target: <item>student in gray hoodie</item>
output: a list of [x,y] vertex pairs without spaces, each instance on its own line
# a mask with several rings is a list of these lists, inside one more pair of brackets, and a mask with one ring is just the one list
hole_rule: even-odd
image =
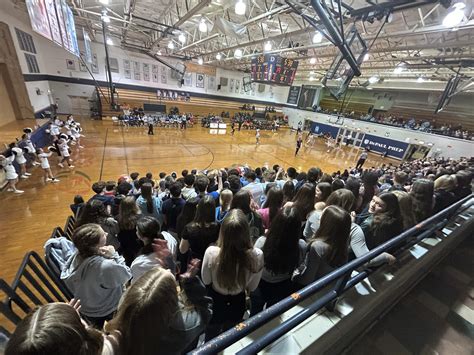
[[86,224],[76,229],[72,237],[77,252],[69,258],[61,274],[61,278],[76,298],[81,300],[82,307],[80,312],[81,316],[98,328],[102,329],[104,322],[112,318],[124,290],[124,285],[131,277],[130,269],[126,266],[124,258],[118,254],[112,246],[106,246],[107,233],[97,224]]

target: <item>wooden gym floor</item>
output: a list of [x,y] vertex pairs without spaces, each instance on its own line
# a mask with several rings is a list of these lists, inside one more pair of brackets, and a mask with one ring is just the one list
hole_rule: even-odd
[[[0,277],[11,283],[25,253],[30,250],[35,250],[42,255],[44,244],[55,226],[63,227],[66,219],[71,213],[69,206],[76,194],[81,194],[86,201],[93,193],[89,186],[97,180],[116,180],[121,175],[137,171],[142,175],[151,171],[157,179],[161,171],[169,173],[176,171],[179,177],[183,169],[203,169],[227,167],[236,164],[247,164],[253,167],[278,164],[286,168],[292,166],[302,171],[316,165],[328,173],[354,165],[358,157],[358,150],[354,148],[346,148],[328,153],[324,141],[318,139],[312,149],[303,147],[295,158],[295,133],[291,133],[289,129],[283,129],[276,133],[261,131],[261,145],[255,145],[255,131],[236,131],[234,136],[230,136],[230,129],[224,134],[211,134],[209,129],[201,128],[199,124],[186,130],[180,130],[173,128],[155,128],[155,136],[148,136],[146,127],[124,128],[112,125],[111,121],[94,121],[82,118],[81,123],[86,137],[81,140],[86,149],[79,150],[72,145],[72,158],[75,169],[60,169],[54,156],[50,160],[53,172],[61,180],[58,184],[44,183],[40,167],[28,168],[32,175],[28,180],[20,180],[18,187],[26,192],[20,196],[4,191],[0,191],[0,246],[0,262],[1,270]],[[32,126],[36,123],[32,120],[14,122],[0,128],[0,143],[7,143],[20,136],[23,127]],[[378,166],[384,163],[397,161],[371,154],[365,166]]]

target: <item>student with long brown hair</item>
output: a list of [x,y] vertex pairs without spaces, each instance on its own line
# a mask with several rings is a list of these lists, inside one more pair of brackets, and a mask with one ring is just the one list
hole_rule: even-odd
[[142,215],[146,215],[151,216],[158,220],[162,226],[164,219],[162,213],[162,204],[161,199],[153,195],[153,188],[152,183],[146,182],[141,185],[140,192],[141,190],[140,196],[137,198],[136,202],[141,211]]
[[94,355],[107,354],[107,350],[114,350],[104,338],[103,333],[91,327],[88,327],[81,319],[77,310],[81,305],[73,299],[69,304],[63,303],[51,303],[40,306],[28,314],[17,326],[13,334],[7,344],[5,351],[5,355],[49,354],[63,354],[78,355],[89,354]]
[[432,180],[426,179],[419,179],[415,180],[411,187],[410,191],[410,195],[413,200],[413,210],[415,217],[416,223],[419,223],[432,215],[434,206],[434,184]]
[[120,243],[119,252],[125,257],[126,264],[130,266],[137,254],[140,248],[140,244],[136,232],[136,224],[141,215],[140,211],[133,196],[126,196],[121,202],[119,208],[119,213],[117,217],[119,228],[118,239]]
[[100,330],[106,320],[110,320],[116,310],[123,291],[124,284],[131,278],[131,271],[125,264],[124,258],[119,255],[112,246],[106,246],[107,233],[97,224],[85,224],[74,231],[72,239],[77,251],[67,261],[61,273],[61,277],[76,299],[81,299],[81,315]]
[[251,295],[252,304],[251,311],[251,316],[262,310],[265,303],[267,308],[294,292],[296,288],[294,283],[290,280],[295,269],[303,262],[306,249],[306,243],[301,237],[300,230],[301,222],[296,208],[292,207],[287,207],[280,210],[273,219],[271,226],[266,235],[259,238],[256,242],[254,246],[262,250],[264,255],[264,268],[258,288]]
[[137,222],[136,230],[138,238],[143,245],[138,252],[137,256],[132,263],[130,267],[133,278],[131,282],[134,283],[145,273],[149,270],[159,265],[159,262],[155,256],[153,248],[153,242],[158,239],[162,240],[166,240],[168,249],[170,250],[173,260],[176,260],[177,254],[177,241],[171,234],[165,231],[161,231],[161,227],[158,221],[154,217],[148,216],[142,216]]
[[[152,354],[157,352],[165,354],[180,354],[188,352],[194,348],[198,338],[204,331],[211,317],[212,311],[212,300],[206,296],[206,289],[199,279],[195,276],[199,269],[199,260],[192,260],[188,266],[187,273],[179,275],[181,292],[177,292],[177,284],[173,273],[163,268],[153,268],[138,279],[126,292],[123,297],[116,315],[106,326],[106,331],[115,331],[121,333],[120,349],[119,354],[128,355],[143,355]],[[160,258],[163,267],[175,268]]]
[[184,228],[181,234],[181,238],[179,249],[182,254],[184,254],[190,250],[192,257],[202,260],[207,247],[217,241],[219,233],[219,225],[215,220],[215,202],[213,197],[209,195],[206,195],[201,198],[197,206],[196,214],[192,222],[188,223]]
[[258,286],[263,270],[263,252],[259,249],[253,247],[251,241],[248,222],[244,213],[239,209],[231,209],[222,223],[217,246],[210,246],[205,253],[201,273],[204,284],[209,285],[209,293],[214,302],[213,309],[213,316],[206,332],[206,339],[210,339],[233,326],[242,320],[246,308],[245,303],[245,290],[252,291]]
[[277,215],[281,208],[283,203],[283,192],[278,186],[274,186],[268,190],[265,202],[263,203],[262,208],[256,211],[262,216],[263,227],[266,229],[270,228],[271,223],[275,216]]
[[315,199],[315,185],[310,183],[304,183],[301,187],[297,192],[295,196],[291,202],[287,202],[284,207],[295,207],[298,212],[300,219],[302,223],[306,222],[309,215],[314,209]]
[[293,280],[302,285],[307,285],[313,282],[332,271],[334,269],[341,266],[348,261],[348,252],[351,223],[351,218],[348,212],[342,208],[337,206],[327,206],[322,213],[320,226],[313,238],[308,241],[307,254],[305,261],[299,268],[298,272],[294,275]]
[[416,224],[415,217],[413,210],[413,200],[411,196],[406,191],[398,190],[393,190],[392,193],[396,195],[399,203],[401,215],[403,223],[403,229],[406,230],[412,227]]
[[245,215],[249,224],[251,239],[253,243],[257,238],[263,235],[265,231],[263,225],[262,219],[259,213],[253,210],[251,206],[252,202],[251,195],[249,191],[245,190],[239,190],[233,197],[231,204],[231,209],[240,209]]

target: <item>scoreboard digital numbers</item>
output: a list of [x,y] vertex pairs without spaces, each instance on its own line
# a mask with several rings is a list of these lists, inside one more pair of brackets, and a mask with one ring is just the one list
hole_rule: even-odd
[[265,54],[252,59],[251,66],[251,78],[253,82],[265,83],[281,85],[290,85],[293,83],[298,65],[298,61],[287,58],[282,58],[281,56],[270,54]]

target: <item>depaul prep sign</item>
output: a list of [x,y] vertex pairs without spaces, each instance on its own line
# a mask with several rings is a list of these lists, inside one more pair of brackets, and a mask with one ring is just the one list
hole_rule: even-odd
[[369,147],[371,151],[374,151],[382,153],[387,152],[387,155],[396,158],[401,159],[404,157],[405,153],[408,148],[409,144],[402,142],[390,139],[367,134],[365,134],[362,144],[362,147]]

